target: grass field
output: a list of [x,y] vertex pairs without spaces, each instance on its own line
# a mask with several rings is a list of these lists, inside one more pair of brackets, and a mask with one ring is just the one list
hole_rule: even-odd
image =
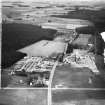
[[40,89],[33,89],[35,90],[31,89],[27,90],[29,89],[7,89],[5,90],[0,90],[0,105],[47,105],[47,90],[43,89],[44,90]]
[[52,90],[52,94],[53,104],[51,105],[104,105],[105,103],[105,99],[104,101],[105,96],[105,94],[104,96],[105,91],[99,90],[101,91],[95,90],[74,90],[70,89],[62,90],[64,89],[61,89],[57,90]]

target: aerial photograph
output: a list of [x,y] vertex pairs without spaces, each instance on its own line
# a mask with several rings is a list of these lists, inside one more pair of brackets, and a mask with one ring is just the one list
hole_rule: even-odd
[[[105,105],[105,1],[103,0],[1,0],[1,15],[2,19],[0,23],[1,23],[1,51],[1,79],[0,102],[1,105],[36,105],[54,105]],[[17,100],[15,104],[14,103],[16,99],[20,100],[19,104]]]

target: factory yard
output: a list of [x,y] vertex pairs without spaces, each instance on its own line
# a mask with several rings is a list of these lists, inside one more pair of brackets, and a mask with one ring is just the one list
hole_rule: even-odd
[[[7,88],[12,87],[49,87],[51,81],[51,84],[52,88],[105,88],[104,82],[105,83],[104,79],[101,77],[101,73],[97,68],[94,61],[95,59],[94,55],[91,52],[90,54],[85,51],[87,50],[74,50],[73,53],[65,55],[63,59],[63,62],[59,62],[59,55],[57,59],[55,54],[55,57],[53,54],[52,58],[43,56],[36,56],[34,55],[33,57],[29,56],[27,56],[22,59],[16,63],[9,69],[11,71],[3,70],[5,71],[3,75],[4,75],[6,71],[8,76],[9,75],[11,79],[10,79],[9,83],[7,80],[7,84],[5,84],[6,80],[2,78],[2,86],[5,85],[3,86],[7,85]],[[54,65],[57,60],[58,60],[58,62],[54,70],[53,69]],[[52,71],[53,72],[53,76],[51,79]],[[31,51],[30,49],[29,51]]]
[[22,2],[3,2],[2,9],[2,41],[1,48],[2,46],[1,69],[1,80],[0,101],[0,105],[46,105],[105,105],[105,64],[103,52],[105,46],[101,36],[100,37],[100,32],[104,30],[105,22],[103,14],[105,13],[105,8],[103,4],[99,5],[91,4],[81,5],[73,3],[67,3],[63,4],[48,2],[28,2],[30,3]]
[[[3,59],[4,65],[12,61],[12,65],[8,68],[4,69],[2,72],[2,86],[5,87],[49,87],[50,84],[53,88],[65,87],[72,88],[80,87],[103,88],[105,81],[103,69],[103,64],[101,58],[94,54],[94,51],[89,51],[95,45],[93,41],[88,41],[93,39],[94,37],[93,33],[83,33],[79,34],[76,30],[77,28],[88,27],[94,27],[95,24],[87,19],[71,18],[62,18],[59,16],[66,16],[70,13],[75,12],[77,8],[76,5],[72,6],[69,4],[60,5],[49,3],[33,3],[25,4],[21,2],[17,3],[10,3],[12,2],[5,3],[4,1],[3,6],[3,32],[4,36],[3,37],[3,50],[5,54]],[[84,9],[97,11],[102,9],[101,7],[93,6],[88,6]],[[19,53],[21,56],[17,62],[12,60],[15,54]],[[74,50],[70,53],[71,48],[68,47],[68,43],[72,45]],[[78,6],[79,10],[83,10],[82,6]],[[56,60],[58,63],[53,70]],[[7,53],[8,48],[12,49]],[[17,38],[18,41],[11,40]],[[8,29],[7,34],[4,30]],[[52,80],[49,79],[52,75]],[[5,57],[8,61],[4,60]],[[14,33],[17,32],[17,36]],[[7,35],[11,33],[11,36]],[[100,58],[100,64],[98,61]],[[39,83],[41,85],[35,85]],[[82,81],[83,77],[85,79]],[[52,83],[49,82],[52,81]]]
[[54,88],[81,88],[79,87],[84,88],[103,88],[105,87],[104,84],[105,81],[100,77],[100,72],[97,68],[94,61],[95,59],[94,55],[92,54],[87,53],[85,50],[74,50],[74,52],[69,55],[68,55],[64,57],[62,66],[57,66],[53,79],[52,86]]
[[[3,44],[8,44],[9,48],[13,48],[11,50],[24,54],[26,54],[18,61],[12,65],[8,68],[6,68],[2,71],[1,80],[1,86],[5,88],[10,88],[10,87],[14,88],[19,87],[24,88],[22,87],[35,88],[49,88],[50,85],[53,88],[105,88],[105,83],[104,72],[102,66],[102,61],[98,56],[93,53],[94,52],[89,51],[94,44],[93,45],[91,41],[88,40],[93,36],[90,34],[79,34],[79,37],[76,31],[75,33],[75,29],[68,29],[65,27],[60,26],[62,27],[57,26],[57,32],[54,33],[54,35],[51,34],[51,38],[49,37],[50,33],[44,30],[40,33],[44,34],[42,35],[42,39],[43,39],[43,37],[50,39],[50,40],[41,40],[37,41],[37,38],[39,35],[36,36],[36,40],[34,37],[35,31],[36,32],[40,32],[41,28],[39,28],[32,26],[31,25],[32,29],[35,28],[38,30],[33,31],[33,33],[29,34],[33,37],[31,41],[29,39],[29,37],[28,33],[26,38],[28,41],[26,41],[24,36],[24,44],[19,42],[22,42],[22,40],[18,42],[14,42],[14,40],[13,39],[13,44],[9,43],[10,42],[11,42],[11,37],[9,41],[9,42]],[[18,30],[15,31],[23,31],[19,28],[19,24],[14,23],[13,26],[17,27],[18,25]],[[101,68],[98,68],[96,64],[96,56],[98,57],[97,59],[100,59],[100,62],[97,60],[98,64]],[[73,48],[69,48],[69,44],[67,43],[72,43]],[[27,29],[26,25],[25,25],[24,30],[28,29],[30,25],[29,24]],[[5,26],[9,25],[13,28],[12,24],[8,23],[10,24],[5,25]],[[8,30],[12,33],[11,29]],[[14,34],[12,37],[16,38],[15,37]],[[21,36],[19,34],[19,40]],[[56,66],[55,65],[58,60],[58,62]],[[75,46],[77,43],[77,47],[75,47]],[[81,46],[80,49],[78,46]],[[3,47],[6,49],[9,49],[7,48]],[[24,24],[20,24],[23,25],[24,27]],[[30,41],[35,42],[33,43]],[[39,38],[40,39],[41,35]],[[9,58],[12,59],[14,58]]]

